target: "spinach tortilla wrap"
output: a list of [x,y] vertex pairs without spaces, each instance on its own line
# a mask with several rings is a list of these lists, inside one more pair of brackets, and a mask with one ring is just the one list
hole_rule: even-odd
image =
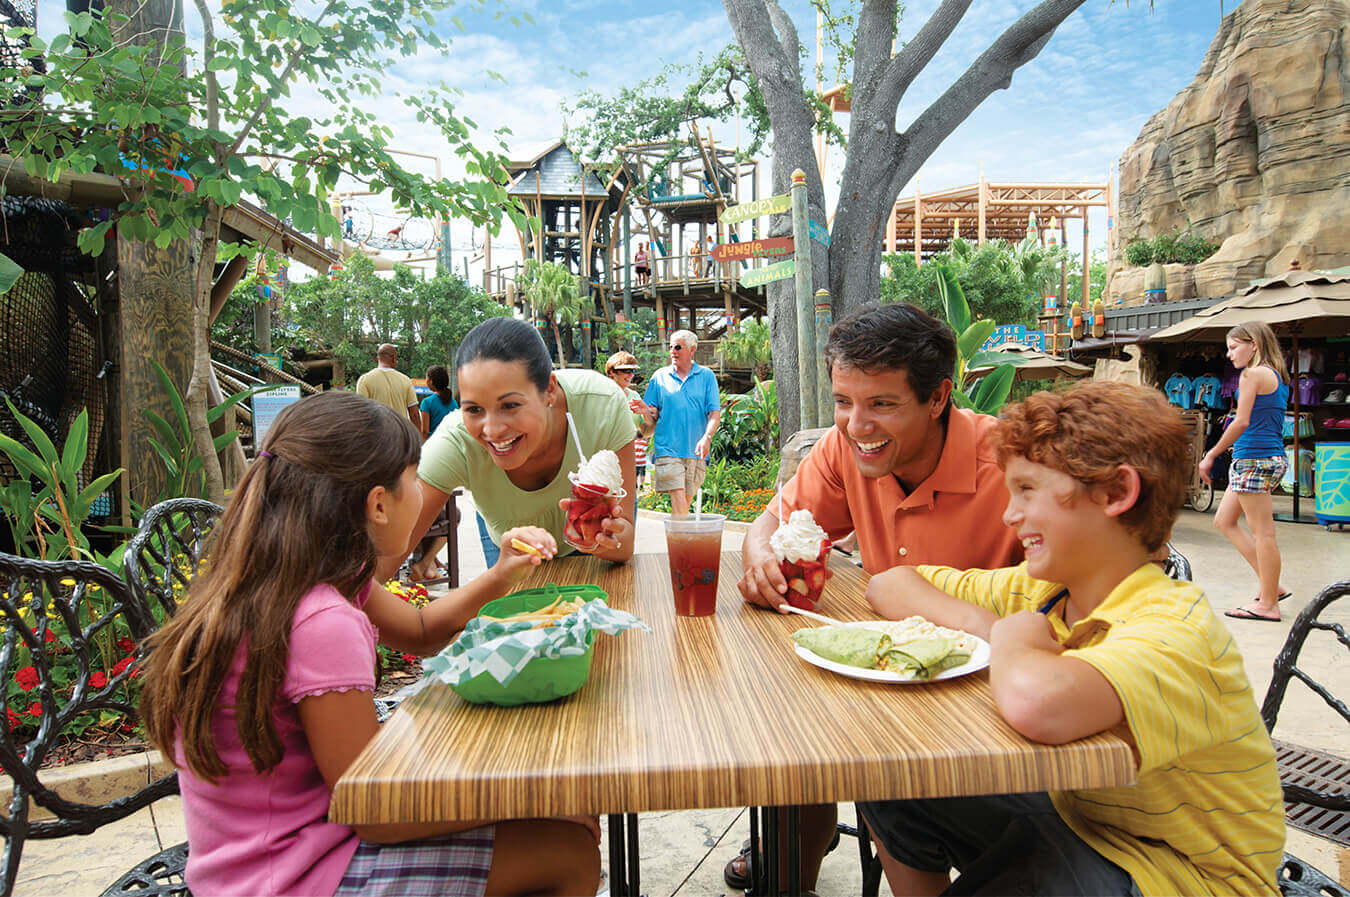
[[898,646],[892,646],[881,660],[880,667],[899,675],[926,680],[943,671],[960,665],[969,660],[970,653],[958,648],[951,639],[934,638],[910,641]]
[[834,627],[805,628],[795,631],[792,637],[796,643],[823,658],[846,665],[868,669],[877,669],[878,662],[891,647],[892,637],[883,633],[855,627]]

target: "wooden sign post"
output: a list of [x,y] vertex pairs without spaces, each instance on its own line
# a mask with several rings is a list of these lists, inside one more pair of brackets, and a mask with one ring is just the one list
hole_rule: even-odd
[[795,286],[797,317],[800,425],[803,430],[816,427],[818,410],[815,324],[814,319],[811,251],[808,222],[809,218],[805,172],[798,168],[792,174],[791,200],[793,233],[796,247]]
[[833,404],[830,374],[824,348],[832,323],[832,310],[829,290],[822,289],[815,292],[815,332],[816,348],[817,426],[829,426],[833,418]]

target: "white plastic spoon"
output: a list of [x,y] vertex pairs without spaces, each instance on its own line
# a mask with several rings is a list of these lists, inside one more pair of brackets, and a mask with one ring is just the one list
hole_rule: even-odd
[[791,613],[801,615],[829,625],[844,625],[842,621],[810,611],[799,608],[787,603],[783,603],[778,606],[780,610],[785,610]]

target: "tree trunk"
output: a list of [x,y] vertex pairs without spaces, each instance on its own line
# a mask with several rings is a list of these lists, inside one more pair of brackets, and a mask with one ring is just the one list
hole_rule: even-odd
[[220,461],[214,446],[207,416],[207,402],[210,376],[209,321],[213,271],[223,210],[212,202],[208,216],[204,223],[197,260],[196,286],[193,299],[193,361],[191,378],[184,398],[195,449],[202,461],[207,497],[217,504],[224,504],[224,481]]
[[560,368],[566,369],[566,357],[562,337],[556,320],[551,320],[551,324],[557,348]]

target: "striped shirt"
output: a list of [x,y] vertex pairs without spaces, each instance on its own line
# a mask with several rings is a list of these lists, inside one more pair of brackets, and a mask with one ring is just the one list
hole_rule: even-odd
[[[1276,873],[1285,843],[1284,808],[1273,746],[1260,718],[1240,652],[1198,587],[1169,579],[1155,564],[1146,564],[1122,581],[1090,615],[1067,628],[1062,601],[1046,613],[1057,641],[1067,649],[1063,655],[1086,661],[1109,681],[1124,707],[1125,723],[1116,733],[1131,743],[1139,765],[1137,783],[1131,786],[1058,792],[1049,795],[1061,817],[1091,847],[1130,873],[1142,894],[1277,894]],[[964,571],[938,567],[920,567],[918,572],[943,591],[1002,616],[1040,608],[1063,587],[1030,577],[1022,567]]]

